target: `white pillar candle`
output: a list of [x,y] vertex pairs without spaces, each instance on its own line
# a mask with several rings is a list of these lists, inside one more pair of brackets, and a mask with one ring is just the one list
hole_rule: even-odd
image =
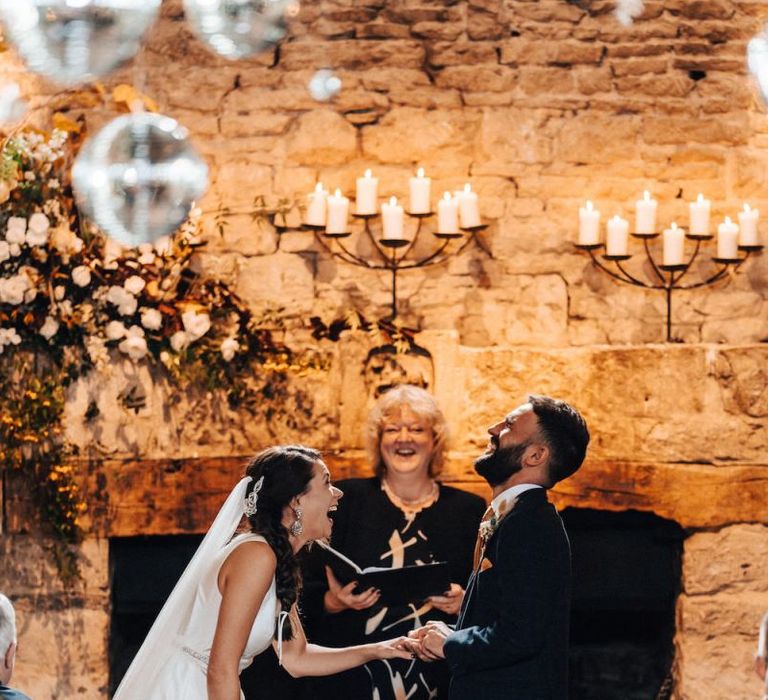
[[315,190],[308,195],[308,202],[304,220],[305,224],[313,226],[325,226],[326,222],[326,205],[327,193],[323,188],[322,182],[316,184]]
[[461,228],[467,229],[481,225],[478,204],[478,195],[471,190],[471,186],[468,182],[461,192],[459,198],[459,216]]
[[349,230],[348,225],[349,203],[349,199],[341,194],[340,190],[336,189],[335,193],[327,198],[327,214],[326,233],[332,234],[347,233]]
[[585,206],[579,209],[579,234],[578,241],[579,245],[598,245],[600,241],[599,220],[600,222],[600,212],[594,209],[591,201],[587,201]]
[[697,200],[689,204],[689,233],[693,236],[708,236],[710,231],[710,212],[711,204],[710,200],[704,199],[703,195],[699,193]]
[[636,212],[635,233],[642,234],[650,234],[656,232],[656,224],[657,202],[650,198],[650,193],[645,190],[643,199],[636,201]]
[[438,203],[438,218],[437,233],[448,234],[459,233],[458,208],[458,202],[456,198],[451,196],[450,192],[445,192],[442,199]]
[[743,211],[738,213],[740,230],[739,241],[739,245],[746,246],[753,246],[760,245],[758,229],[759,210],[750,208],[749,204],[745,203]]
[[606,254],[610,256],[613,255],[628,255],[628,249],[629,222],[616,214],[614,217],[608,220],[607,224],[606,247]]
[[672,223],[670,228],[663,231],[663,265],[682,265],[684,254],[684,242],[685,234],[683,229],[677,227],[676,223]]
[[431,206],[430,202],[431,196],[431,178],[425,177],[423,168],[419,168],[416,177],[409,178],[409,193],[410,197],[409,204],[409,212],[412,214],[427,214],[431,212]]
[[731,221],[730,217],[726,217],[724,222],[718,226],[717,247],[717,258],[732,260],[738,259],[738,242],[739,226]]
[[378,178],[372,177],[371,169],[366,169],[364,177],[356,179],[356,213],[360,215],[371,215],[377,213],[377,198]]
[[404,216],[403,207],[398,204],[396,197],[392,196],[389,203],[383,203],[381,207],[383,232],[383,238],[389,240],[401,240],[404,238],[403,233],[403,228]]

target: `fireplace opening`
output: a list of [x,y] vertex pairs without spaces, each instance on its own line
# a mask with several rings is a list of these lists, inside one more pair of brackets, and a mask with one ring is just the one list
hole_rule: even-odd
[[587,509],[565,508],[561,514],[571,541],[573,564],[573,588],[570,651],[570,700],[649,700],[668,697],[675,625],[675,604],[681,583],[681,561],[684,532],[678,524],[651,514],[636,511],[610,512]]
[[[179,535],[175,536],[150,536],[115,538],[110,539],[110,566],[112,586],[112,614],[109,645],[110,684],[110,696],[113,695],[154,621],[202,539],[202,535]],[[241,685],[248,700],[273,697],[289,700],[300,697],[303,690],[303,683],[292,678],[279,666],[274,653],[270,647],[265,653],[258,656],[252,665],[241,674]]]

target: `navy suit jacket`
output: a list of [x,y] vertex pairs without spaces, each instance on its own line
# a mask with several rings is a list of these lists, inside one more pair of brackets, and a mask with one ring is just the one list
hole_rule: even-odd
[[561,520],[554,506],[549,503],[545,489],[532,489],[521,494],[515,507],[503,519],[487,544],[485,554],[488,563],[470,577],[456,630],[445,640],[444,651],[452,672],[450,700],[566,700],[568,691],[568,647],[571,571],[569,542]]

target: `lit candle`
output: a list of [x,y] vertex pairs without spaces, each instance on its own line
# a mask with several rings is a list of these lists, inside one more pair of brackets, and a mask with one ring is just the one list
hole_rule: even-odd
[[458,210],[458,201],[449,192],[445,192],[442,199],[438,203],[438,220],[437,233],[448,234],[459,233]]
[[364,177],[356,179],[356,213],[360,215],[371,215],[377,213],[377,196],[378,178],[372,177],[371,169],[366,169]]
[[656,200],[651,199],[649,191],[645,191],[643,199],[636,202],[636,214],[635,233],[642,234],[650,234],[656,232],[656,220],[657,204]]
[[699,193],[697,200],[689,204],[689,233],[693,236],[708,236],[710,231],[710,200],[704,199],[703,195]]
[[578,241],[579,245],[596,245],[600,243],[600,233],[599,228],[600,212],[594,209],[591,201],[587,201],[585,206],[579,209],[579,236]]
[[305,224],[313,226],[324,226],[326,223],[326,203],[327,193],[323,188],[322,182],[318,182],[313,192],[308,195],[308,203],[305,216]]
[[731,221],[730,217],[726,217],[724,222],[718,226],[717,247],[717,257],[722,259],[733,260],[738,259],[738,242],[739,226]]
[[760,245],[758,229],[759,210],[750,208],[749,204],[745,203],[743,211],[738,213],[740,230],[739,245],[746,246],[753,246]]
[[409,178],[409,192],[410,196],[409,205],[409,212],[412,214],[426,214],[431,212],[430,201],[431,179],[424,176],[424,172],[423,168],[419,168],[416,177]]
[[627,255],[628,251],[629,222],[616,214],[613,218],[608,220],[607,225],[606,248],[606,254],[610,256],[613,255],[620,256]]
[[464,187],[460,194],[458,202],[459,206],[459,216],[461,228],[465,229],[480,226],[481,223],[478,206],[478,195],[471,190],[471,186],[468,182]]
[[404,238],[403,233],[403,228],[404,216],[403,207],[398,204],[396,197],[392,196],[389,203],[383,203],[381,207],[383,232],[383,238],[390,240],[401,240]]
[[341,195],[340,189],[336,189],[335,193],[327,198],[327,214],[326,233],[332,234],[347,233],[349,229],[348,228],[349,199]]
[[682,265],[684,253],[684,230],[677,227],[676,223],[672,223],[670,228],[663,231],[663,265]]

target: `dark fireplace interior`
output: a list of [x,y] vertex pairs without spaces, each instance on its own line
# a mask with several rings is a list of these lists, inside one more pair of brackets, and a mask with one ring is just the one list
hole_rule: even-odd
[[573,586],[570,657],[570,700],[650,700],[666,698],[671,690],[669,676],[673,655],[673,639],[675,628],[675,601],[680,589],[683,530],[675,522],[637,511],[614,512],[568,508],[561,513],[571,541],[573,560]]
[[[574,570],[570,656],[571,700],[653,700],[668,697],[663,688],[672,660],[676,597],[679,591],[683,530],[675,523],[650,514],[630,511],[620,513],[568,508],[562,514],[572,543]],[[201,539],[197,536],[154,536],[111,539],[110,543],[113,612],[110,639],[110,686],[114,691],[152,623]],[[242,683],[248,700],[264,697],[302,698],[302,684],[291,680],[278,666],[270,649],[243,674]]]

